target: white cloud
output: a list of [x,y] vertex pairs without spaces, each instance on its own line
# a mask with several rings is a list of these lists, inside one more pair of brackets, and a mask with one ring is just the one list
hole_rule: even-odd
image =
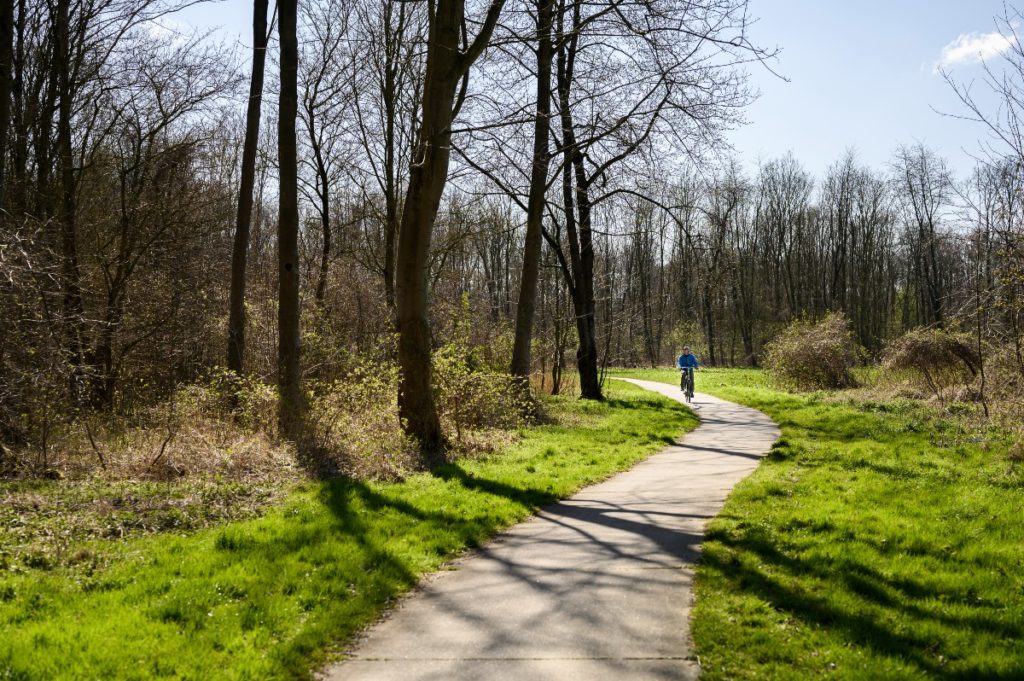
[[189,35],[195,32],[189,25],[168,16],[163,16],[158,19],[148,19],[141,23],[141,27],[151,38],[168,44],[172,46],[178,46],[185,43]]
[[989,59],[999,55],[1012,47],[1016,39],[1013,35],[1008,36],[996,31],[988,33],[975,32],[962,34],[948,44],[942,49],[939,59],[934,66],[936,71],[959,64],[974,63]]

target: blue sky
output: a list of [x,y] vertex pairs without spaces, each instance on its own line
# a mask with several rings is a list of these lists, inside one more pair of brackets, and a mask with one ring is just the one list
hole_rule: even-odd
[[[946,157],[957,175],[968,175],[984,131],[979,124],[943,117],[933,110],[961,112],[957,99],[934,69],[947,47],[952,72],[958,80],[967,81],[983,76],[975,57],[982,48],[994,54],[1000,44],[990,35],[995,29],[994,17],[1003,11],[1003,0],[751,0],[751,12],[760,19],[751,31],[755,42],[783,50],[774,68],[789,79],[788,83],[755,66],[751,70],[751,83],[762,95],[746,112],[750,124],[728,136],[738,153],[751,166],[791,151],[817,177],[849,147],[855,148],[862,163],[881,168],[888,163],[897,144],[922,141]],[[226,41],[247,43],[251,22],[251,0],[224,0],[191,8],[175,17],[177,22],[204,27],[219,26]]]
[[997,29],[993,17],[1003,12],[1001,0],[751,0],[753,14],[761,18],[751,33],[763,43],[783,49],[775,68],[791,81],[786,83],[760,69],[752,69],[752,84],[761,91],[761,98],[748,109],[749,125],[730,136],[741,157],[750,163],[779,156],[789,150],[818,177],[850,146],[856,149],[861,162],[877,167],[887,164],[898,144],[922,141],[946,157],[957,174],[964,177],[975,164],[970,155],[978,153],[978,140],[986,135],[980,124],[944,117],[933,111],[963,112],[957,99],[935,69],[946,45],[961,48],[949,51],[950,58],[962,57],[948,66],[957,80],[979,79],[984,73],[976,58],[979,48],[999,46],[992,33]]

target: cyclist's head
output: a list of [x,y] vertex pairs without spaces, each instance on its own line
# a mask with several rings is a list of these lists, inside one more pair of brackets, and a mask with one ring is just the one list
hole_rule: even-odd
[[690,347],[688,346],[684,346],[682,350],[683,352],[683,354],[690,354]]

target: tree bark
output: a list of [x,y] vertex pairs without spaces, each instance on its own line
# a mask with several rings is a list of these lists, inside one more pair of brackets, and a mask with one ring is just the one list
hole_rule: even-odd
[[6,208],[6,174],[7,142],[9,133],[11,116],[12,77],[14,33],[14,0],[4,0],[0,5],[0,212]]
[[246,274],[255,174],[255,164],[260,124],[266,50],[268,40],[267,19],[269,0],[253,0],[253,61],[249,97],[246,115],[246,128],[243,146],[240,185],[232,256],[227,363],[230,370],[241,375],[244,367],[246,314],[245,307]]
[[543,218],[549,161],[548,140],[550,133],[551,97],[551,71],[553,52],[551,35],[554,0],[539,0],[537,19],[538,36],[537,53],[537,88],[536,117],[534,123],[534,144],[530,186],[527,207],[527,216],[521,280],[517,307],[514,343],[511,365],[511,374],[521,379],[526,387],[531,369],[531,349],[541,253]]
[[398,91],[398,76],[401,42],[405,28],[405,6],[399,2],[399,24],[394,36],[391,30],[391,13],[394,5],[389,3],[385,11],[385,49],[384,82],[382,97],[385,118],[384,179],[385,220],[383,273],[386,305],[393,318],[396,312],[395,265],[397,235],[400,229],[398,199],[398,184],[396,154]]
[[85,379],[84,336],[84,312],[78,254],[76,214],[74,156],[72,142],[73,97],[71,71],[70,20],[70,0],[58,0],[56,5],[53,80],[57,93],[57,145],[59,176],[59,199],[57,210],[60,229],[63,299],[62,305],[66,339],[65,350],[69,367],[69,388],[72,405],[81,406]]
[[278,248],[279,275],[278,364],[278,382],[280,394],[279,422],[282,434],[292,440],[300,436],[303,421],[304,403],[300,382],[300,284],[298,234],[298,206],[296,125],[298,104],[297,97],[297,72],[298,54],[296,28],[297,18],[297,0],[279,0],[279,32],[281,45],[278,138],[278,151],[280,168]]
[[591,226],[591,209],[583,160],[576,139],[570,98],[579,33],[576,29],[580,20],[580,3],[572,2],[573,30],[567,37],[560,19],[559,34],[560,48],[557,57],[557,79],[562,138],[565,160],[563,167],[563,193],[566,227],[569,244],[572,279],[569,283],[572,294],[579,344],[577,352],[577,364],[580,380],[581,398],[603,400],[597,363],[596,330],[593,273],[594,256]]
[[[319,186],[318,197],[321,203],[319,207],[322,237],[320,266],[315,294],[315,299],[318,305],[322,306],[324,304],[329,273],[330,258],[332,250],[330,220],[330,179],[320,146],[313,138],[312,143],[315,154],[315,160]],[[310,118],[312,128],[312,112]]]
[[450,155],[451,126],[456,92],[460,80],[485,47],[503,6],[503,0],[492,0],[483,26],[473,43],[463,52],[460,48],[460,38],[464,25],[464,0],[437,0],[430,25],[418,144],[412,159],[408,189],[401,220],[396,262],[396,306],[399,341],[398,355],[401,375],[399,391],[399,411],[406,433],[417,441],[423,462],[433,467],[443,461],[443,437],[432,390],[431,337],[428,318],[429,256],[432,231],[447,178]]
[[24,72],[25,66],[26,0],[18,0],[18,11],[15,26],[12,89],[12,123],[14,138],[12,146],[12,160],[11,175],[8,180],[14,191],[13,196],[9,191],[5,198],[5,208],[12,213],[23,213],[29,204],[27,197],[26,186],[28,147],[28,126],[26,112]]

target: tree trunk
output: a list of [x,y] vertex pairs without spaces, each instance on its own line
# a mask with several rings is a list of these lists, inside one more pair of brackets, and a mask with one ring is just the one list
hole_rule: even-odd
[[11,115],[12,76],[14,32],[14,0],[4,0],[0,5],[0,212],[6,208],[6,177],[5,173],[7,153],[7,142],[9,134]]
[[9,184],[13,186],[14,194],[8,192],[5,198],[5,208],[11,213],[24,213],[29,205],[26,188],[29,128],[26,113],[24,78],[25,64],[26,0],[18,0],[18,11],[15,23],[14,54],[12,86],[12,124],[14,136],[12,148],[12,164]]
[[460,81],[474,60],[481,54],[498,19],[504,0],[492,0],[486,19],[477,37],[464,53],[460,48],[460,38],[464,25],[464,0],[438,0],[430,24],[418,143],[411,164],[409,183],[401,221],[396,261],[396,304],[400,370],[399,411],[406,433],[416,439],[424,463],[433,466],[443,462],[443,438],[432,389],[431,338],[428,318],[429,254],[433,227],[447,178],[450,153],[451,127],[456,90]]
[[388,199],[386,212],[384,241],[385,249],[383,272],[385,292],[385,301],[388,309],[394,316],[396,308],[395,273],[396,236],[400,228],[400,224],[396,202]]
[[74,156],[72,142],[73,95],[70,68],[70,0],[58,0],[56,7],[55,26],[54,77],[57,93],[57,144],[60,190],[58,210],[62,259],[63,310],[66,338],[66,352],[70,370],[69,387],[72,404],[80,407],[85,376],[84,357],[84,306],[82,296],[78,255],[75,192]]
[[[389,312],[394,319],[396,309],[395,276],[396,237],[400,228],[398,202],[398,185],[396,155],[396,130],[398,86],[397,81],[398,41],[393,40],[390,34],[390,12],[385,19],[387,38],[385,73],[383,93],[383,100],[385,112],[384,183],[385,214],[384,229],[384,254],[383,273],[385,293],[385,301]],[[404,7],[400,7],[400,30],[404,25]]]
[[422,110],[420,142],[411,165],[408,191],[401,222],[396,262],[396,302],[401,378],[399,397],[400,414],[407,432],[417,440],[426,464],[433,466],[441,462],[443,439],[432,387],[431,342],[428,318],[428,262],[432,230],[446,182],[449,163],[452,111],[458,81],[457,64],[459,29],[463,19],[463,0],[439,0],[430,31]]
[[526,228],[520,289],[516,313],[515,338],[510,372],[527,386],[531,368],[531,347],[537,288],[541,254],[543,217],[549,160],[548,141],[550,131],[551,69],[553,54],[551,35],[554,0],[540,0],[538,4],[537,91],[536,115],[534,129],[534,145],[530,187],[528,199]]
[[248,105],[246,115],[246,126],[242,157],[241,174],[232,259],[227,363],[230,370],[241,374],[244,367],[246,314],[245,308],[246,270],[255,177],[255,164],[259,133],[266,50],[268,40],[267,17],[269,0],[254,0],[253,11],[253,61]]
[[278,366],[278,382],[280,394],[279,421],[282,435],[294,439],[298,437],[302,428],[304,405],[300,382],[300,274],[299,269],[296,125],[297,115],[297,71],[298,55],[296,30],[297,14],[297,0],[279,0],[280,70],[280,95],[278,133],[278,150],[280,169],[278,248],[279,273]]
[[572,278],[568,283],[572,292],[579,339],[577,362],[580,378],[581,398],[602,400],[597,361],[593,272],[594,255],[592,242],[590,205],[583,160],[577,144],[571,108],[570,90],[572,86],[578,35],[575,29],[580,20],[580,4],[576,1],[573,5],[573,31],[567,40],[560,16],[559,37],[560,48],[557,57],[557,74],[561,129],[565,157],[562,186],[567,236],[569,243]]
[[315,291],[315,299],[318,305],[323,305],[325,299],[329,270],[331,251],[330,209],[329,178],[319,146],[315,145],[317,169],[320,186],[320,191],[319,195],[322,238],[321,259],[317,285]]

